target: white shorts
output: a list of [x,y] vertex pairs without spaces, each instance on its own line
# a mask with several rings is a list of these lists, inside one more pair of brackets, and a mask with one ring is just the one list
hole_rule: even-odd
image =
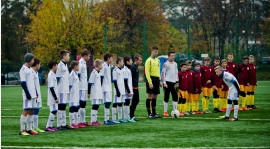
[[103,102],[105,103],[112,102],[112,92],[106,91],[107,92],[103,92]]
[[34,106],[34,102],[36,102],[36,98],[32,98],[31,100],[25,99],[23,101],[23,109],[26,110],[33,110]]
[[35,109],[39,109],[42,108],[42,102],[38,102],[37,99],[33,104],[33,108]]
[[59,104],[65,104],[69,103],[69,93],[59,93]]
[[100,105],[102,102],[103,104],[102,100],[103,99],[92,99],[92,105]]
[[58,111],[58,103],[54,103],[54,104],[49,106],[50,110],[50,112],[57,111]]
[[73,107],[78,107],[80,105],[79,102],[70,102],[69,105],[70,107],[75,106]]
[[133,95],[133,93],[131,97],[129,97],[127,93],[125,96],[125,99],[132,99]]
[[126,95],[120,95],[120,97],[116,97],[118,96],[116,95],[115,94],[113,103],[124,103],[125,101],[125,99]]
[[228,99],[231,100],[238,100],[238,93],[236,92],[229,92],[228,95]]
[[88,94],[86,90],[81,90],[79,91],[80,101],[86,102],[88,99]]

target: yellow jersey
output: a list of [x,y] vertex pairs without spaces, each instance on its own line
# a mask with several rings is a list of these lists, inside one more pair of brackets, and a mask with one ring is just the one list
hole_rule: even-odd
[[150,76],[155,77],[159,77],[160,79],[160,60],[158,58],[154,58],[150,57],[146,60],[145,65],[145,72],[146,78],[149,84],[152,84],[152,81]]

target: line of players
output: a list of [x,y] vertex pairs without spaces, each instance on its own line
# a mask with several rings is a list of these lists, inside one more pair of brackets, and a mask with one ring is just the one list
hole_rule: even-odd
[[[98,59],[94,61],[94,68],[90,75],[89,80],[87,80],[87,68],[86,63],[90,57],[90,53],[88,50],[84,50],[81,54],[81,58],[78,63],[77,61],[71,61],[71,72],[69,73],[67,64],[70,59],[70,52],[66,50],[62,50],[60,53],[61,60],[59,64],[55,61],[50,61],[48,64],[50,71],[48,75],[48,93],[47,105],[49,106],[50,112],[45,131],[38,128],[38,116],[39,110],[42,106],[40,87],[38,76],[38,72],[41,62],[38,58],[34,58],[34,54],[27,53],[24,58],[25,62],[20,71],[21,85],[23,89],[23,111],[20,120],[20,135],[35,135],[47,131],[52,132],[60,130],[83,128],[87,126],[99,126],[101,125],[97,120],[99,105],[104,103],[104,125],[111,125],[120,123],[135,122],[139,120],[133,115],[139,101],[138,90],[138,70],[137,66],[141,64],[143,58],[139,55],[135,55],[135,62],[134,65],[130,57],[123,58],[119,57],[116,60],[116,67],[113,69],[114,99],[112,97],[111,64],[113,60],[113,55],[109,53],[104,54],[104,62]],[[86,112],[85,109],[87,100],[90,96],[92,102],[91,117],[91,121],[89,124],[85,119]],[[66,107],[69,103],[69,115],[70,125],[66,125]],[[53,127],[55,116],[57,116],[57,128]],[[112,102],[112,122],[110,119],[110,108]],[[131,107],[130,104],[133,94],[134,94]],[[122,116],[124,108],[124,119]],[[132,78],[132,72],[135,77]],[[118,118],[116,118],[117,112],[118,114]]]
[[[176,108],[176,104],[178,101],[178,109],[181,116],[193,114],[212,113],[209,109],[209,98],[213,93],[213,98],[214,112],[226,112],[228,92],[229,88],[220,77],[216,75],[215,71],[215,67],[220,65],[220,59],[218,56],[214,57],[214,65],[210,67],[211,59],[208,57],[204,58],[204,64],[202,67],[199,62],[194,64],[194,70],[191,70],[192,62],[188,60],[180,66],[180,72],[177,71],[177,63],[174,62],[175,54],[174,52],[168,52],[168,60],[164,64],[162,70],[162,78],[164,90],[164,111],[163,116],[169,116],[168,111],[168,106],[169,94],[172,93],[173,103],[173,110],[177,109]],[[233,61],[233,54],[229,52],[228,56],[228,60],[224,59],[221,62],[221,66],[225,72],[228,72],[232,74],[237,78],[240,85],[241,95],[239,99],[239,105],[241,105],[238,110],[243,110],[258,109],[254,104],[254,95],[255,89],[257,85],[256,74],[256,67],[254,64],[254,56],[243,56],[243,63],[237,66]],[[201,92],[202,94],[202,113],[199,109],[199,102]],[[177,96],[173,88],[169,87],[168,83],[169,84],[176,84],[177,90]],[[173,77],[173,73],[178,73],[178,78]],[[190,105],[192,102],[192,106]]]

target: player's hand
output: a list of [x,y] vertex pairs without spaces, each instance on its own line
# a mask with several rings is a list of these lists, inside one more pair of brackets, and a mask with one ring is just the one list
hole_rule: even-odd
[[31,96],[28,96],[27,99],[30,100],[32,99]]
[[245,94],[245,92],[244,91],[241,91],[240,90],[239,95],[243,97]]
[[88,98],[90,98],[90,94],[88,94]]
[[59,99],[58,99],[54,101],[56,102],[54,103],[59,103]]
[[154,88],[153,84],[149,84],[149,88],[152,89]]
[[117,97],[120,97],[120,92],[118,91],[117,93]]
[[216,90],[217,90],[217,88],[214,84],[213,89]]
[[256,81],[256,86],[258,86],[258,83]]
[[164,88],[168,88],[167,84],[165,83],[163,84]]
[[130,93],[129,92],[128,97],[131,97],[133,95]]
[[161,81],[160,83],[160,87],[164,86],[163,85]]
[[247,86],[249,86],[249,83],[247,83]]
[[222,90],[224,88],[223,84],[222,86]]
[[209,80],[205,83],[207,84],[211,83],[211,80]]
[[195,91],[197,94],[198,90],[197,87]]

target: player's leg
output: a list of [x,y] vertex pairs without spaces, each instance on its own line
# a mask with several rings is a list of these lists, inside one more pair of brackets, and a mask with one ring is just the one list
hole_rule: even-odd
[[207,113],[212,113],[209,109],[209,104],[210,96],[212,95],[213,91],[213,89],[211,88],[207,88],[207,94],[206,103]]
[[146,107],[148,115],[148,118],[153,118],[151,108],[151,101],[153,97],[153,94],[148,93],[147,96],[146,103]]
[[136,120],[134,121],[138,121],[138,120],[135,116],[135,114],[136,108],[139,102],[139,90],[137,89],[133,89],[133,94],[134,92],[133,97],[131,101],[130,110],[130,115],[131,119]]
[[251,93],[252,85],[249,85],[247,88],[246,101],[246,105],[249,110],[253,109],[251,107]]
[[36,100],[36,105],[37,103],[35,110],[34,108],[33,119],[33,127],[36,132],[41,133],[42,133],[46,131],[40,129],[38,126],[38,116],[39,112],[42,107],[42,103],[37,101]]
[[255,98],[254,94],[256,89],[256,86],[253,85],[251,91],[251,101],[250,101],[252,109],[258,109],[255,105]]
[[74,114],[76,108],[74,102],[70,102],[69,113],[70,127],[73,129],[77,129],[77,126],[75,125]]
[[171,90],[170,85],[170,83],[169,82],[165,83],[167,84],[167,88],[163,87],[164,95],[164,99],[163,103],[164,107],[164,111],[163,116],[168,117],[169,116],[168,111],[168,103],[170,95]]
[[49,115],[45,131],[53,132],[58,130],[58,129],[53,127],[54,119],[58,109],[58,104],[56,103],[54,104],[49,106],[50,110],[50,115]]
[[178,99],[177,93],[174,87],[175,84],[171,85],[171,90],[172,100],[172,104],[173,110],[176,110],[177,109]]
[[78,102],[76,108],[75,106],[74,117],[74,121],[76,122],[74,122],[78,129],[79,128],[84,128],[85,126],[82,127],[79,125],[80,121],[79,117],[79,113],[78,113],[80,108],[80,104]]
[[87,126],[91,126],[91,124],[89,124],[86,120],[86,110],[87,98],[88,100],[87,95],[87,91],[85,90],[80,90],[80,94],[78,95],[80,95],[80,99],[79,104],[80,104],[79,111],[78,110],[80,124],[79,125],[80,127],[84,127],[81,125]]
[[128,121],[129,122],[137,122],[133,120],[130,118],[130,107],[129,109],[131,98],[133,97],[128,97],[128,95],[126,95],[126,98],[124,104],[124,119]]
[[27,102],[26,100],[27,100],[29,99],[26,99],[25,101],[24,99],[23,105],[23,109],[20,119],[20,131],[19,135],[24,135],[22,136],[27,135],[29,135],[26,131],[25,129],[27,121],[27,117],[28,111],[29,110],[25,109],[25,102]]
[[225,116],[220,116],[221,120],[222,119],[228,120],[230,115],[230,113],[232,106],[232,100],[228,99],[228,103]]
[[218,108],[218,101],[219,99],[218,90],[214,90],[213,93],[213,99],[214,111],[215,113],[220,112]]
[[[245,95],[242,96],[239,96],[239,102],[238,100],[239,105],[242,103],[243,106],[243,98],[247,96]],[[244,85],[240,85],[240,91],[243,91],[244,93]],[[240,106],[239,107],[240,112],[242,110],[243,110],[242,106]]]
[[205,87],[203,87],[202,96],[202,104],[203,112],[206,113],[207,113],[207,104],[206,106],[207,101],[206,103],[208,93],[207,92],[207,88]]
[[119,124],[120,122],[116,119],[117,109],[117,94],[116,96],[115,94],[113,103],[112,108],[112,120],[115,124]]
[[190,115],[189,111],[188,113],[186,109],[187,109],[186,103],[188,96],[188,92],[186,91],[183,92],[182,106],[182,110],[184,115]]
[[190,115],[191,114],[190,111],[190,103],[192,100],[192,95],[191,97],[192,94],[188,92],[187,92],[186,105],[185,103],[186,107],[186,113],[187,111]]
[[123,119],[123,104],[125,101],[125,95],[120,95],[120,97],[118,97],[117,104],[118,102],[117,107],[118,115],[118,119],[121,123],[125,123],[129,122],[125,119]]
[[112,100],[111,98],[112,94],[111,92],[103,92],[103,96],[104,108],[104,124],[107,125],[111,125],[116,124],[112,121],[110,121],[110,107]]
[[238,103],[238,99],[237,98],[233,100],[234,106],[234,117],[229,119],[231,121],[237,121],[238,119],[238,110],[239,106]]
[[153,80],[155,79],[151,80],[153,81],[153,87],[154,85],[152,98],[151,102],[152,114],[155,118],[161,118],[156,111],[156,106],[158,94],[160,94],[160,89],[159,84],[160,86],[160,80],[158,79]]
[[248,86],[244,86],[244,90],[245,94],[242,99],[242,109],[245,110],[249,110],[246,106],[246,102],[247,96],[246,95],[248,90]]
[[100,126],[101,124],[97,121],[97,117],[99,106],[100,102],[99,104],[99,99],[92,99],[92,103],[91,118],[91,125],[94,126]]
[[36,107],[36,103],[35,105],[36,99],[30,99],[32,100],[28,100],[28,108],[26,108],[28,112],[27,113],[27,118],[26,122],[27,120],[26,132],[30,134],[35,135],[39,133],[35,131],[33,129],[33,119],[34,107]]
[[178,110],[180,114],[179,116],[184,116],[182,107],[183,99],[183,91],[182,91],[179,89],[177,93],[178,93]]

